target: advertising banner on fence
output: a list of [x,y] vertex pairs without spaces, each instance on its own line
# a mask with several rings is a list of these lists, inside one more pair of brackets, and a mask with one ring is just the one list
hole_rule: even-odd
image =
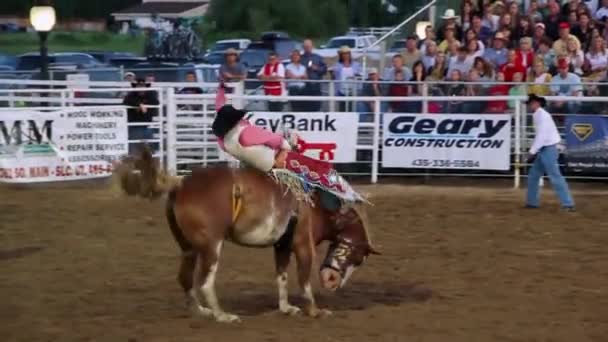
[[568,116],[566,120],[566,141],[567,147],[565,153],[567,168],[572,171],[577,172],[599,172],[603,173],[608,172],[608,117],[604,117],[596,115],[578,115],[576,116]]
[[499,114],[485,115],[429,114],[425,115],[413,114],[385,114],[383,128],[382,167],[412,168],[466,169],[489,170],[508,170],[510,165],[510,154],[511,116]]
[[127,122],[126,109],[99,109],[78,109],[49,112],[24,111],[4,112],[0,113],[0,181],[16,183],[59,181],[106,177],[112,174],[111,162],[128,153]]
[[336,163],[347,163],[356,161],[356,152],[358,115],[351,113],[330,113],[308,112],[286,113],[260,112],[247,113],[246,119],[254,124],[276,132],[282,132],[282,128],[297,132],[304,141],[303,154],[315,159],[324,160]]

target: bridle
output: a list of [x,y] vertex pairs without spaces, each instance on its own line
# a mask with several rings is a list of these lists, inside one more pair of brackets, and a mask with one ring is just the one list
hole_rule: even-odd
[[[355,242],[352,238],[344,236],[344,227],[349,224],[359,224],[363,225],[359,216],[349,212],[333,215],[332,220],[336,225],[339,231],[328,247],[328,253],[320,268],[328,268],[338,272],[343,278],[349,265],[360,266],[370,253],[370,247],[368,241]],[[355,256],[361,256],[361,258],[355,258]]]
[[[331,242],[328,250],[330,251],[327,255],[320,268],[327,268],[332,269],[337,272],[343,277],[350,263],[355,266],[360,266],[369,253],[367,250],[368,246],[367,242],[360,243],[356,243],[351,239],[338,235],[335,240]],[[364,257],[360,260],[355,261],[353,257],[358,251]]]

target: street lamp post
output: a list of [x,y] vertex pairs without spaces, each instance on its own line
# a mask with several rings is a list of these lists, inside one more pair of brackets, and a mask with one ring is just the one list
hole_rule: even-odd
[[49,33],[53,28],[56,22],[56,16],[55,11],[51,4],[51,0],[38,0],[35,5],[30,9],[30,20],[31,24],[38,33],[40,41],[41,74],[43,80],[49,80],[48,67],[48,46],[47,42]]

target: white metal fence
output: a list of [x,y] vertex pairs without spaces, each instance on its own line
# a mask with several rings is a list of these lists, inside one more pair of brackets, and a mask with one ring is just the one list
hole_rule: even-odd
[[[262,95],[245,95],[242,87],[237,87],[227,99],[241,109],[252,104],[264,105],[269,101],[289,103],[320,103],[322,110],[332,109],[335,115],[356,116],[356,143],[351,148],[356,151],[355,161],[336,165],[342,173],[369,176],[372,183],[378,182],[378,178],[392,176],[431,176],[440,175],[458,177],[511,177],[515,187],[520,185],[521,180],[526,174],[525,155],[530,145],[533,134],[531,115],[524,109],[525,96],[413,96],[407,97],[321,96],[296,96],[270,97]],[[484,103],[489,101],[512,101],[512,106],[507,111],[511,118],[510,170],[506,171],[484,171],[478,170],[382,168],[382,118],[390,103],[398,102],[419,104],[420,112],[426,112],[433,103],[477,102]],[[215,113],[215,94],[211,93],[218,87],[213,83],[199,83],[195,84],[209,92],[201,95],[180,94],[179,89],[194,85],[190,83],[158,84],[144,90],[159,92],[158,118],[149,127],[157,129],[153,139],[146,142],[159,144],[157,154],[172,173],[183,173],[194,167],[229,161],[220,150],[210,129]],[[48,83],[37,81],[26,85],[39,88],[0,90],[0,101],[14,104],[0,110],[0,119],[3,111],[30,110],[42,111],[77,106],[87,107],[96,106],[121,106],[123,96],[132,89],[128,83],[91,82],[78,86],[54,82],[54,86],[69,87],[62,89],[47,89]],[[548,97],[549,101],[561,101],[583,103],[607,103],[608,97]],[[290,111],[288,105],[283,112],[268,113],[262,105],[259,112],[278,116]],[[556,114],[559,125],[563,132],[563,124],[559,119],[569,114]],[[604,175],[591,177],[574,175],[570,177],[605,179]],[[368,111],[360,110],[360,104],[368,107]],[[132,139],[129,143],[138,143],[142,141]]]

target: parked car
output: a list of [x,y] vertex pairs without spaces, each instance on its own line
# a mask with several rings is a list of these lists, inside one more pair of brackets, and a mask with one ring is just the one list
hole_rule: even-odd
[[301,50],[301,43],[294,40],[288,39],[278,39],[276,40],[272,40],[252,42],[249,46],[241,55],[249,50],[262,50],[275,51],[278,55],[281,60],[290,58],[291,52],[294,50]]
[[9,55],[4,54],[0,54],[0,66],[7,66],[12,68],[15,69],[17,64],[17,60],[16,57]]
[[389,47],[389,52],[396,52],[396,53],[400,52],[405,49],[406,45],[406,40],[404,39],[398,39],[400,40],[396,40],[392,43],[390,49]]
[[211,52],[204,55],[201,59],[202,62],[206,64],[217,65],[222,65],[225,59],[225,52],[221,51],[214,51],[216,52]]
[[220,40],[215,42],[213,46],[208,52],[222,52],[227,50],[231,48],[240,51],[244,50],[248,47],[252,40],[246,39],[228,39],[226,40]]
[[137,57],[133,56],[135,57],[119,57],[110,59],[109,63],[111,66],[127,68],[127,69],[137,64],[144,63],[148,60],[144,57]]
[[12,33],[21,32],[25,32],[26,30],[26,28],[25,27],[21,27],[18,25],[14,23],[3,23],[5,24],[0,24],[0,32]]
[[289,35],[285,32],[279,31],[271,31],[267,32],[263,32],[261,35],[261,40],[265,40],[266,41],[270,40],[285,39],[290,39]]
[[[326,45],[322,45],[320,49],[316,49],[315,52],[324,58],[335,58],[339,49],[344,46],[348,46],[351,50],[353,57],[361,56],[362,52],[376,42],[377,38],[372,35],[363,35],[361,36],[338,36],[330,39]],[[369,55],[375,55],[379,58],[380,46],[375,46],[367,51]]]
[[247,79],[251,81],[245,81],[245,89],[253,89],[261,86],[261,82],[255,80],[259,71],[265,64],[272,49],[256,48],[248,48],[240,54],[240,61],[247,70]]
[[[75,65],[79,68],[94,68],[103,67],[104,65],[89,54],[81,53],[74,53],[69,52],[65,53],[52,53],[48,55],[48,64],[58,63]],[[39,53],[27,53],[17,57],[17,65],[16,70],[39,70],[41,67],[41,57]]]
[[136,55],[132,53],[126,52],[99,51],[87,51],[89,52],[85,52],[90,55],[96,59],[100,62],[106,64],[110,64],[111,60],[121,58],[125,58],[136,57]]
[[194,72],[196,76],[197,80],[205,82],[216,82],[218,79],[218,67],[213,65],[205,64],[190,63],[182,64],[174,62],[147,62],[135,65],[127,70],[135,73],[139,77],[144,78],[148,76],[153,76],[156,82],[181,82],[185,81],[187,72]]

